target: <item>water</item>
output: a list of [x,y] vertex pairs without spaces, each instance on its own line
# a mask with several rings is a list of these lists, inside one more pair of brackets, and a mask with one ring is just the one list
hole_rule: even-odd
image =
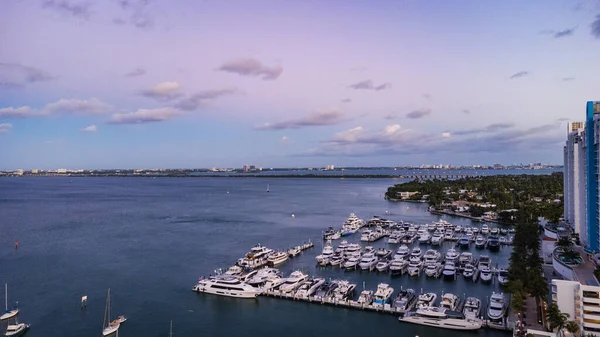
[[[119,336],[167,336],[171,318],[176,336],[231,336],[235,335],[300,336],[319,334],[334,336],[363,336],[372,332],[409,336],[428,336],[438,333],[459,336],[463,333],[401,323],[393,316],[262,297],[257,300],[234,299],[194,293],[190,290],[200,275],[208,275],[217,267],[227,268],[257,243],[276,249],[285,249],[311,239],[316,243],[314,248],[285,263],[281,268],[286,275],[295,269],[330,278],[346,278],[356,282],[360,291],[364,281],[367,288],[374,290],[379,282],[388,282],[396,289],[411,287],[418,291],[450,292],[485,298],[498,286],[466,283],[461,276],[454,282],[404,276],[392,278],[386,274],[352,272],[316,267],[314,258],[322,250],[321,231],[329,225],[338,227],[352,211],[365,220],[377,215],[396,220],[425,223],[441,218],[429,214],[424,204],[394,203],[383,200],[383,194],[395,179],[205,178],[199,179],[160,178],[38,178],[0,178],[0,284],[9,282],[9,299],[19,301],[22,321],[33,325],[27,336],[100,336],[107,288],[111,288],[113,314],[126,314],[130,318],[120,329]],[[497,253],[484,252],[492,256],[493,264],[506,265],[510,248],[505,248]],[[472,334],[486,336],[505,335],[504,332],[481,330]],[[469,219],[443,217],[456,224],[472,225]],[[80,300],[83,295],[88,295],[88,310],[80,310]],[[359,242],[359,235],[354,235],[348,241]],[[387,246],[383,239],[373,246]],[[15,250],[14,241],[19,241],[19,248]],[[270,193],[266,193],[266,184],[270,184]]]

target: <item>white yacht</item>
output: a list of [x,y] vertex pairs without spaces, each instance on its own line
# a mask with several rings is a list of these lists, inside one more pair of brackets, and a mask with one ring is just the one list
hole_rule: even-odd
[[349,244],[346,240],[342,240],[338,246],[337,249],[342,251],[343,252],[344,252],[346,248],[347,248]]
[[396,259],[405,259],[410,254],[410,250],[408,246],[403,244],[397,250],[393,258]]
[[464,314],[466,318],[475,319],[479,319],[481,312],[481,300],[475,297],[468,297],[465,302],[463,309],[463,314]]
[[323,248],[322,252],[320,255],[316,256],[316,259],[319,264],[322,264],[325,259],[328,263],[330,259],[334,254],[334,250],[331,244],[331,240],[328,240],[326,244]]
[[447,293],[443,295],[440,303],[440,307],[445,308],[449,310],[455,311],[457,308],[459,304],[459,297],[454,294],[450,293]]
[[446,262],[443,269],[442,273],[446,279],[454,279],[456,274],[456,268],[453,262]]
[[260,288],[261,290],[266,291],[274,290],[286,281],[286,279],[278,276],[274,276],[270,278],[269,278],[264,282]]
[[347,270],[356,269],[361,260],[360,256],[351,256],[344,262],[343,267],[343,268]]
[[478,234],[480,231],[481,230],[477,227],[472,227],[472,230],[473,234]]
[[280,292],[286,293],[290,293],[294,291],[300,284],[308,279],[308,275],[305,274],[300,271],[295,271],[290,274],[290,275],[279,287]]
[[475,240],[475,244],[476,248],[482,249],[480,248],[485,248],[486,240],[483,236],[479,235],[478,235]]
[[487,224],[483,224],[485,225],[482,225],[481,229],[481,233],[485,235],[489,234],[489,228]]
[[360,256],[362,249],[362,248],[359,244],[351,243],[352,244],[348,244],[344,251],[344,255],[345,257]]
[[200,279],[197,285],[193,287],[193,291],[200,293],[204,293],[225,296],[243,298],[255,298],[260,294],[260,290],[249,285],[241,281],[237,278],[233,276],[223,275],[220,275],[207,278]]
[[400,233],[399,235],[399,232],[395,231],[393,232],[392,232],[388,238],[387,243],[390,244],[399,244],[402,237]]
[[436,232],[431,238],[431,245],[437,246],[441,245],[444,240],[444,238],[442,234],[438,232]]
[[276,266],[279,265],[288,260],[289,256],[288,252],[283,251],[279,251],[270,255],[267,259],[268,264],[272,266]]
[[480,278],[482,282],[491,282],[493,275],[491,269],[488,267],[483,267],[479,269],[480,274]]
[[491,228],[490,229],[490,235],[498,235],[499,233],[499,229],[497,227],[493,227]]
[[13,325],[9,324],[6,329],[4,336],[11,337],[15,337],[20,336],[26,332],[28,330],[30,326],[29,324],[19,323],[20,324],[15,324]]
[[456,262],[459,256],[459,253],[453,248],[451,248],[446,252],[445,257],[445,261],[448,262]]
[[380,283],[377,288],[376,292],[374,293],[374,297],[373,304],[378,305],[383,305],[388,303],[393,293],[394,289],[387,284],[385,283]]
[[373,270],[378,262],[378,260],[376,256],[372,253],[367,253],[362,256],[362,257],[359,263],[359,266],[361,270],[369,270],[369,271]]
[[397,311],[404,312],[411,310],[415,305],[417,301],[417,297],[413,289],[407,289],[405,290],[401,290],[398,294],[394,300],[393,305]]
[[399,318],[400,321],[417,324],[449,329],[458,330],[476,330],[482,328],[482,321],[465,318],[464,314],[448,310],[448,309],[436,307],[427,307],[425,308],[421,308],[407,313],[403,316]]
[[291,248],[287,251],[290,257],[295,257],[301,253],[302,251],[302,247],[298,246],[296,246]]
[[332,297],[337,300],[346,300],[351,297],[354,292],[356,285],[355,284],[351,284],[349,281],[345,280],[340,280],[342,281],[337,281],[337,287],[334,289]]
[[454,234],[452,230],[447,230],[444,234],[444,240],[447,241],[451,241],[453,238]]
[[423,262],[419,259],[415,259],[414,261],[411,257],[410,263],[409,261],[407,272],[408,271],[409,276],[418,276],[423,268]]
[[420,248],[418,247],[414,247],[411,252],[410,257],[412,259],[419,259],[419,261],[422,255],[422,252]]
[[[236,276],[240,276],[244,273],[244,269],[241,267],[237,265],[235,265],[230,267],[225,271],[224,275]],[[220,270],[216,272],[220,274]]]
[[267,260],[269,255],[271,255],[274,251],[259,244],[252,248],[250,252],[248,253],[242,258],[237,261],[237,263],[239,266],[252,269],[266,265],[268,261]]
[[498,271],[497,278],[500,285],[505,285],[507,284],[509,280],[508,275],[508,270],[504,268],[499,268]]
[[366,242],[370,241],[370,239],[372,235],[372,231],[369,229],[364,229],[362,233],[361,234],[360,241]]
[[364,221],[360,219],[353,213],[351,213],[347,220],[342,224],[341,235],[342,236],[347,236],[357,232],[360,228],[364,226]]
[[493,293],[490,297],[490,301],[488,309],[488,318],[491,320],[499,320],[503,319],[506,314],[507,309],[507,305],[505,297],[502,293]]
[[439,277],[442,272],[444,266],[440,263],[438,262],[436,263],[429,264],[425,267],[424,271],[427,277],[435,277],[435,278]]
[[438,263],[441,259],[441,255],[439,251],[432,249],[428,249],[423,256],[423,260],[425,265],[434,264]]
[[334,253],[334,254],[329,260],[329,264],[332,266],[340,266],[343,262],[343,256],[340,254]]
[[424,233],[420,235],[418,239],[419,243],[424,244],[426,244],[430,242],[431,240],[431,236],[428,232],[424,232]]
[[459,265],[464,266],[468,264],[472,264],[473,260],[473,254],[469,252],[462,252],[459,257],[458,259]]
[[390,264],[389,269],[392,274],[402,274],[407,271],[408,266],[409,262],[405,260],[401,259],[393,259]]
[[430,307],[434,306],[435,302],[437,298],[437,294],[433,293],[425,293],[418,296],[418,299],[416,307],[419,308]]
[[367,305],[371,304],[371,303],[373,300],[373,296],[374,292],[371,290],[363,290],[360,294],[358,300],[357,298],[357,303]]
[[392,254],[392,251],[388,249],[383,248],[379,248],[375,253],[376,256],[381,259],[385,259],[389,258]]
[[376,264],[375,269],[379,272],[383,272],[387,271],[390,265],[390,261],[388,260],[381,260]]
[[268,280],[272,278],[281,276],[279,270],[273,268],[265,267],[266,268],[259,269],[251,275],[250,274],[246,277],[244,282],[252,286],[257,287],[262,285]]
[[475,267],[471,264],[466,264],[463,268],[463,275],[465,278],[472,279],[475,273]]
[[315,279],[308,280],[302,283],[295,293],[295,297],[300,298],[307,298],[313,295],[321,285],[323,285],[325,281],[325,279],[321,278],[313,278]]
[[491,269],[491,258],[487,255],[480,255],[478,261],[478,269],[480,269],[480,270],[485,267],[486,267],[489,269]]

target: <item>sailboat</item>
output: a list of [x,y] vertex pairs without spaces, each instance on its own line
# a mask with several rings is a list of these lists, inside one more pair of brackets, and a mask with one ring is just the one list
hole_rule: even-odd
[[0,320],[6,320],[14,317],[19,313],[19,309],[15,306],[13,309],[9,311],[8,308],[8,291],[7,284],[5,284],[5,312],[1,317],[0,315]]
[[270,191],[269,184],[267,184],[266,191],[268,194]]
[[169,337],[172,337],[173,336],[172,329],[172,319],[170,322],[170,326]]
[[120,324],[118,321],[110,321],[110,287],[108,290],[105,310],[104,317],[103,326],[103,330],[102,332],[103,336],[107,336],[114,333],[118,331]]

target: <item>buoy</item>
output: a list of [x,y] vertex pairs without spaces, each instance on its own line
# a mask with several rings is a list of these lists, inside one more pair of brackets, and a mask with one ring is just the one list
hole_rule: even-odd
[[82,296],[81,301],[81,307],[84,308],[86,307],[87,303],[87,296]]
[[295,216],[296,215],[292,214],[292,218],[295,218]]
[[15,248],[18,248],[19,242],[17,241],[15,241]]

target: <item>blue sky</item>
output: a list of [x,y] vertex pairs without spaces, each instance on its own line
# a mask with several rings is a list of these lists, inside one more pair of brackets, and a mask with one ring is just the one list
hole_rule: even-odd
[[597,72],[600,49],[600,1],[551,0],[541,1],[295,1],[37,0],[3,2],[0,23],[0,169],[61,168],[238,167],[249,163],[264,167],[369,165],[374,166],[416,165],[426,163],[462,164],[538,162],[561,163],[567,120],[582,120],[586,101],[600,99]]

